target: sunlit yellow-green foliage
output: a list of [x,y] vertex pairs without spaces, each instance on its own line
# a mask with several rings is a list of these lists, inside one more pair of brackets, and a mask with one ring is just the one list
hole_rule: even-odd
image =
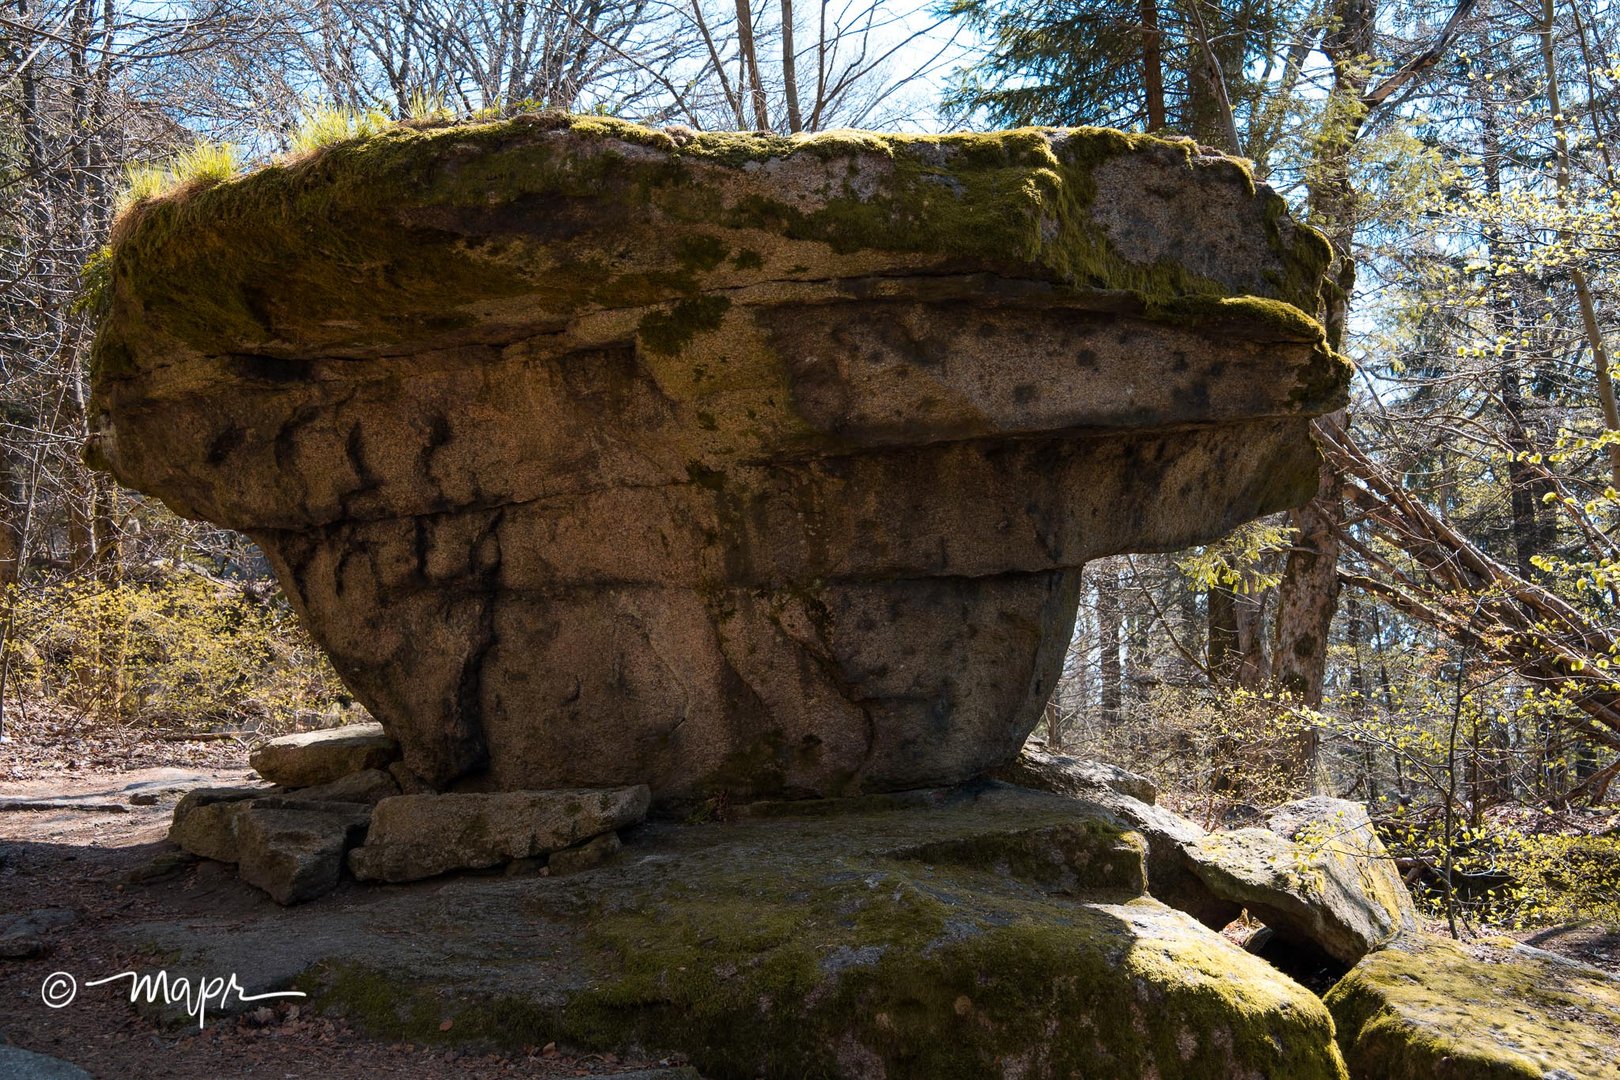
[[1201,588],[1220,586],[1242,593],[1250,593],[1275,586],[1280,579],[1281,562],[1274,557],[1288,550],[1296,530],[1273,519],[1260,519],[1243,524],[1216,543],[1193,549],[1176,560],[1176,565],[1192,587]]
[[[386,112],[378,108],[354,109],[322,105],[307,111],[298,126],[288,137],[289,148],[295,154],[309,153],[347,140],[376,134],[393,125],[394,121]],[[430,107],[429,99],[424,96],[421,103],[425,111]],[[437,108],[442,112],[442,102]]]
[[1514,842],[1503,844],[1502,864],[1516,884],[1512,897],[1513,918],[1522,925],[1543,925],[1592,920],[1620,925],[1620,836],[1610,833],[1590,836],[1547,834],[1519,836]]
[[8,693],[50,702],[81,713],[96,722],[174,726],[187,729],[254,727],[277,730],[326,712],[346,697],[336,675],[279,598],[262,599],[247,590],[193,573],[181,573],[158,583],[110,584],[88,577],[13,592],[14,628],[8,643],[12,673]]
[[416,123],[446,122],[454,119],[454,111],[448,107],[443,94],[431,94],[419,89],[410,94],[404,114],[406,120]]
[[120,202],[121,208],[152,198],[156,198],[183,187],[219,183],[233,178],[241,168],[237,147],[228,143],[217,144],[200,141],[162,163],[126,167],[125,186]]
[[1311,737],[1315,716],[1278,696],[1254,691],[1163,685],[1154,688],[1126,722],[1086,732],[1086,755],[1126,765],[1154,779],[1172,807],[1211,828],[1250,812],[1311,794],[1314,778],[1297,769],[1301,743]]

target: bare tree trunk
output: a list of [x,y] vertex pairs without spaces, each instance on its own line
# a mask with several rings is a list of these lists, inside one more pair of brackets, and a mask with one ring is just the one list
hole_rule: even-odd
[[[1304,507],[1290,513],[1296,533],[1279,586],[1273,650],[1274,671],[1279,685],[1311,708],[1321,704],[1329,638],[1338,595],[1339,530],[1343,519],[1340,476],[1330,461],[1324,460],[1319,472],[1317,493]],[[1343,347],[1350,298],[1354,288],[1355,191],[1350,176],[1350,157],[1365,116],[1353,115],[1343,120],[1343,127],[1324,130],[1317,139],[1308,192],[1312,223],[1327,235],[1334,255],[1322,315],[1328,342],[1335,351]],[[1365,99],[1368,78],[1365,59],[1371,52],[1376,9],[1372,0],[1340,0],[1335,9],[1336,25],[1324,39],[1323,50],[1334,63],[1333,95],[1354,113]],[[1313,426],[1319,438],[1336,439],[1344,432],[1348,419],[1342,410],[1319,419]]]
[[792,0],[781,0],[783,81],[789,129],[793,133],[804,130],[798,92],[796,62],[794,42],[794,16]]
[[1167,120],[1164,90],[1162,49],[1157,0],[1140,0],[1140,17],[1142,22],[1144,87],[1146,100],[1147,128],[1148,132],[1158,132],[1167,129]]
[[[1576,293],[1584,330],[1592,353],[1598,393],[1606,430],[1612,433],[1620,432],[1620,415],[1613,386],[1609,353],[1601,331],[1591,290],[1583,267],[1571,264],[1569,274]],[[1566,203],[1570,178],[1567,124],[1562,111],[1560,87],[1554,50],[1556,23],[1555,0],[1542,0],[1541,50],[1545,69],[1547,99],[1555,134],[1557,194],[1560,208]],[[1612,486],[1620,489],[1620,440],[1607,446]],[[1567,243],[1569,239],[1566,229],[1559,229],[1559,243]]]
[[1103,723],[1111,727],[1122,720],[1122,612],[1119,592],[1120,586],[1118,569],[1111,563],[1103,563],[1094,575],[1099,643],[1100,711]]
[[760,77],[757,49],[754,34],[749,0],[735,0],[738,23],[739,50],[744,76],[740,81],[751,85],[751,94],[757,130],[770,130],[766,96]]
[[[1339,530],[1344,517],[1339,472],[1325,459],[1320,467],[1317,494],[1305,506],[1289,514],[1297,533],[1288,554],[1278,592],[1272,651],[1273,676],[1278,685],[1309,708],[1321,706],[1329,638],[1339,590],[1337,566],[1340,553]],[[1318,420],[1319,428],[1341,435],[1346,417],[1342,411]]]
[[1187,9],[1203,63],[1203,83],[1208,89],[1215,114],[1212,129],[1195,131],[1196,135],[1218,145],[1220,149],[1231,154],[1242,154],[1242,143],[1236,127],[1235,115],[1227,89],[1225,76],[1199,7],[1202,0],[1186,0]]
[[1207,591],[1207,662],[1211,675],[1222,685],[1233,688],[1256,689],[1267,681],[1270,666],[1265,649],[1263,597],[1243,594],[1223,585],[1213,585]]
[[[692,0],[694,20],[704,41],[710,61],[720,82],[723,94],[738,129],[746,128],[746,118],[744,100],[747,92],[746,83],[746,66],[744,65],[741,82],[734,93],[708,23],[703,13],[701,0]],[[747,0],[740,0],[740,4],[746,6]]]

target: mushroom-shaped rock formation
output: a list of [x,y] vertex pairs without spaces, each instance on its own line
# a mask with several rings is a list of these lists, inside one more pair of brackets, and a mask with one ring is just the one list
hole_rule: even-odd
[[183,514],[245,531],[263,547],[294,604],[349,686],[398,741],[407,767],[437,787],[508,789],[649,784],[655,797],[841,794],[950,784],[1013,758],[1057,678],[1086,560],[1116,552],[1184,548],[1309,497],[1317,472],[1308,419],[1342,404],[1348,373],[1313,319],[1329,249],[1238,163],[1181,143],[1093,128],[947,136],[668,134],[616,121],[537,114],[491,123],[397,130],[134,207],[116,230],[107,311],[95,346],[92,460]]

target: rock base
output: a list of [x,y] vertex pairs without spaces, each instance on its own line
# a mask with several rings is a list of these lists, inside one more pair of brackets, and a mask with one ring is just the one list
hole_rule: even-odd
[[773,807],[732,823],[642,825],[630,834],[624,854],[584,875],[459,877],[417,886],[334,894],[322,903],[226,932],[195,920],[130,928],[136,942],[183,957],[177,964],[252,972],[262,985],[297,983],[323,1008],[388,1037],[581,1047],[685,1056],[704,1076],[936,1077],[940,1076],[1310,1080],[1346,1077],[1327,1011],[1315,996],[1187,916],[1144,896],[1145,842],[1106,811],[1086,802],[1000,786]]

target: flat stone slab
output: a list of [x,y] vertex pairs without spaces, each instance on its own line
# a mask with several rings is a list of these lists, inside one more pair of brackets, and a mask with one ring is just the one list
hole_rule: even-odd
[[401,787],[390,771],[377,768],[368,768],[316,786],[296,789],[288,793],[289,797],[305,800],[375,804],[383,799],[401,794]]
[[543,114],[441,128],[403,127],[230,181],[136,204],[120,221],[94,357],[88,460],[184,514],[248,532],[264,551],[294,606],[358,699],[397,737],[406,766],[437,790],[526,790],[647,784],[663,803],[847,795],[956,784],[1012,759],[1035,724],[1061,670],[1087,561],[1117,552],[1185,548],[1311,496],[1319,471],[1310,418],[1343,405],[1349,372],[1315,320],[1331,250],[1242,164],[1181,141],[1086,127],[921,137],[848,131],[787,138],[743,133],[670,134],[605,118]]
[[610,789],[582,789],[533,792],[461,793],[396,796],[377,803],[366,844],[349,854],[349,868],[359,880],[411,881],[461,869],[478,869],[557,852],[643,820],[650,805],[650,791],[644,786]]
[[704,1076],[784,1077],[972,1076],[1104,1080],[1345,1080],[1327,1011],[1314,995],[1179,912],[1142,897],[1143,842],[1099,807],[1040,793],[992,785],[973,791],[799,804],[810,812],[705,824],[647,823],[630,832],[619,856],[587,873],[558,877],[463,876],[405,886],[354,889],[256,921],[236,914],[124,926],[130,944],[158,949],[174,970],[241,971],[249,993],[296,984],[319,1010],[395,1037],[576,1047],[648,1056],[681,1055]]
[[1026,744],[1016,759],[992,771],[994,778],[1010,784],[1082,798],[1092,795],[1100,788],[1128,796],[1143,803],[1154,804],[1158,793],[1157,785],[1149,778],[1114,765],[1054,752],[1038,745]]
[[387,768],[398,755],[398,745],[379,723],[370,722],[277,737],[254,750],[249,759],[252,768],[271,783],[291,788],[331,784],[359,771]]
[[1620,1074],[1620,981],[1596,968],[1503,939],[1462,943],[1414,932],[1366,958],[1326,995],[1352,1077],[1363,1080],[1611,1080]]

